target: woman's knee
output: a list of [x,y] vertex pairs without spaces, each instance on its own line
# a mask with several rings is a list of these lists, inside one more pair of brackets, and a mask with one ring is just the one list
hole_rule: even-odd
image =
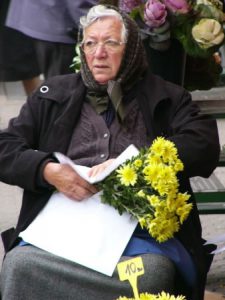
[[173,293],[175,290],[175,283],[176,271],[174,263],[168,258],[164,256],[155,254],[146,254],[142,256],[145,270],[145,274],[144,274],[143,278],[140,278],[140,287],[144,292],[144,288],[146,287],[145,291],[146,291],[150,290],[152,294],[153,293],[158,293],[162,291],[167,291],[165,292]]
[[[144,270],[144,274],[138,278],[138,287],[140,292],[148,292],[154,294],[156,294],[162,291],[165,291],[169,293],[175,293],[175,283],[176,271],[174,263],[168,258],[164,256],[151,253],[140,255],[143,260]],[[126,260],[131,258],[129,257],[122,257],[120,261]]]
[[2,265],[1,277],[1,281],[8,280],[12,277],[15,281],[17,277],[21,278],[25,275],[32,265],[32,254],[29,253],[29,249],[26,247],[21,247],[19,246],[14,248],[9,252],[6,255]]

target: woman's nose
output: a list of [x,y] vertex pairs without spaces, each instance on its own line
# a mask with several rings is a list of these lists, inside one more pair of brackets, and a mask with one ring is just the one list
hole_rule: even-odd
[[95,52],[95,56],[106,56],[107,54],[106,48],[105,48],[104,44],[99,43],[98,45],[97,43],[97,47]]

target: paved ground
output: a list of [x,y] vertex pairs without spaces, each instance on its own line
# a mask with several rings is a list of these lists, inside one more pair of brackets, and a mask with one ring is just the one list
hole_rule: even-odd
[[[15,224],[21,204],[21,190],[17,187],[12,187],[0,182],[0,232],[10,227]],[[25,96],[22,88],[20,84],[12,83],[14,84],[4,84],[0,83],[0,129],[6,126],[6,125],[10,117],[16,116],[21,106],[25,100]],[[211,269],[208,275],[207,290],[207,300],[225,299],[225,252],[216,255],[213,262]],[[205,215],[201,216],[201,220],[203,228],[203,235],[205,239],[209,239],[218,235],[225,234],[225,215]],[[223,123],[220,127],[221,142],[225,145],[225,130],[223,130]],[[0,266],[3,256],[3,250],[1,240],[0,243]],[[223,94],[225,98],[225,89],[220,89],[219,95]],[[210,95],[212,96],[213,92]],[[216,93],[218,93],[217,89]]]

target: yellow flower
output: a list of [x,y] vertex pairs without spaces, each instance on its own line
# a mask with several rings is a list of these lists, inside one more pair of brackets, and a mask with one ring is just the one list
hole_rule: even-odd
[[163,291],[164,292],[159,293],[157,296],[157,300],[184,300],[187,299],[183,296],[179,296],[175,297],[174,295],[171,295]]
[[171,160],[172,158],[172,160],[176,159],[177,155],[177,149],[175,148],[175,144],[172,142],[168,140],[167,139],[164,143],[164,150],[162,154],[163,160],[166,162],[170,162]]
[[166,196],[166,203],[167,207],[170,212],[176,212],[178,204],[177,206],[177,189],[173,189],[175,190],[171,190]]
[[159,243],[164,242],[169,239],[173,237],[174,233],[178,231],[179,229],[179,225],[178,220],[174,215],[174,217],[167,220],[162,217],[158,217],[152,220],[148,227],[148,230],[151,236],[156,239]]
[[207,18],[202,18],[192,29],[192,35],[195,40],[199,45],[201,47],[206,49],[216,45],[218,45],[222,43],[224,39],[224,34],[223,29],[220,23],[216,20]]
[[188,200],[190,197],[190,195],[186,193],[178,193],[176,199],[176,209],[179,209],[177,208],[182,207],[187,204]]
[[162,163],[162,160],[160,155],[156,154],[150,154],[147,156],[146,163],[147,163],[151,165],[154,164],[158,164]]
[[139,197],[144,198],[146,197],[146,195],[143,190],[139,190],[137,193],[138,198]]
[[161,177],[159,174],[157,181],[152,183],[152,187],[153,186],[155,190],[157,190],[160,195],[161,196],[165,196],[172,193],[173,192],[178,188],[179,184],[176,175],[172,173],[168,173],[168,175],[166,178],[164,173],[163,172]]
[[183,171],[184,170],[184,166],[181,160],[179,159],[177,159],[174,165],[174,169],[176,172]]
[[[140,294],[140,300],[183,300],[187,299],[185,297],[180,295],[181,296],[176,296],[168,294],[169,293],[162,292],[156,295],[155,294],[143,293]],[[116,300],[134,300],[134,298],[120,297]]]
[[160,204],[160,200],[158,196],[154,195],[149,195],[151,196],[147,196],[147,199],[152,206],[155,207]]
[[177,157],[177,150],[174,143],[162,137],[158,137],[152,144],[151,148],[150,146],[150,151],[155,155],[161,156],[164,162],[169,162],[175,160]]
[[158,181],[159,175],[162,170],[163,166],[162,164],[151,164],[153,165],[146,166],[143,171],[144,175],[145,175],[145,179],[148,185],[149,183],[149,185],[153,184]]
[[154,216],[157,217],[163,218],[166,219],[171,215],[170,211],[167,209],[167,205],[166,201],[161,201],[157,204],[159,205],[155,205],[155,211]]
[[160,179],[165,181],[166,182],[174,182],[176,177],[175,173],[172,167],[170,166],[164,166],[164,167],[160,169],[159,179],[160,177]]
[[185,193],[178,193],[177,198],[177,205],[176,214],[179,216],[181,225],[187,218],[193,206],[192,203],[187,203],[187,202],[190,197],[191,196]]
[[134,162],[134,164],[135,168],[139,169],[142,165],[143,163],[141,159],[136,159]]
[[140,296],[140,300],[157,300],[157,296],[152,294],[146,293],[141,293]]
[[180,207],[186,204],[188,199],[189,199],[190,195],[189,195],[185,193],[179,193],[177,189],[173,191],[170,192],[172,193],[168,193],[166,201],[167,202],[167,206],[170,211],[175,211]]
[[160,156],[164,153],[165,139],[163,137],[159,137],[155,139],[152,144],[150,148],[150,150],[154,153],[158,154]]
[[146,221],[145,217],[141,217],[143,218],[139,218],[138,221],[142,229],[145,227],[146,227],[147,222]]
[[187,204],[182,207],[179,207],[176,212],[177,212],[177,214],[179,217],[180,223],[183,224],[183,223],[187,218],[192,208],[192,204]]
[[124,165],[126,166],[122,167],[118,170],[117,169],[118,176],[120,179],[121,184],[126,186],[135,185],[135,184],[137,180],[137,175],[134,169],[129,165]]
[[[155,294],[143,293],[140,294],[140,300],[183,300],[187,299],[185,297],[180,295],[181,296],[176,296],[168,294],[169,293],[162,292],[156,295]],[[134,300],[134,298],[121,297],[121,296],[116,300]]]

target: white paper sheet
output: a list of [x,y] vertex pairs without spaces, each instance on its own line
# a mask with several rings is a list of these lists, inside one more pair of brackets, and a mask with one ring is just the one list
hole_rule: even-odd
[[[44,208],[26,230],[20,233],[23,240],[40,248],[102,273],[106,275],[111,276],[138,222],[132,218],[129,214],[125,213],[121,216],[113,207],[101,203],[100,198],[100,192],[93,196],[80,202],[74,201],[59,193],[54,193]],[[138,151],[133,145],[126,153],[126,155],[119,156],[119,165],[132,156],[137,155]],[[107,176],[112,170],[112,168],[106,172],[104,176]],[[115,169],[118,163],[118,159],[116,159],[117,163],[113,164]]]
[[222,243],[225,243],[225,234],[221,234],[223,235],[219,235],[212,238],[205,242],[207,243],[204,244],[208,245],[206,244],[216,244],[218,247],[218,248],[210,253],[214,254],[217,254],[222,252],[225,251],[225,245],[219,247],[219,245]]
[[99,193],[90,198],[80,202],[72,201],[60,193],[55,193],[51,198],[46,206],[28,228],[20,234],[24,240],[40,248],[62,257],[73,261],[107,275],[111,276],[121,255],[125,248],[138,222],[132,218],[127,213],[120,216],[115,209],[107,205],[100,203]]

